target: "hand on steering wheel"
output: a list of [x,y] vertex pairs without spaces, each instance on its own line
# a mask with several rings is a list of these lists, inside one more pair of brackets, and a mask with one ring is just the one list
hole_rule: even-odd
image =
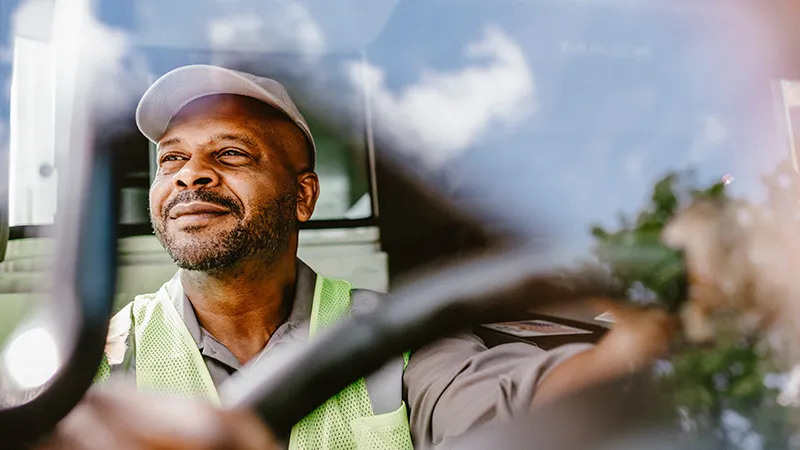
[[201,450],[205,449],[258,450],[280,448],[259,418],[253,412],[223,410],[201,401],[179,398],[157,397],[137,393],[134,385],[111,383],[107,387],[91,390],[71,414],[60,423],[53,435],[35,449],[40,450],[67,450],[114,449],[123,450],[156,449],[171,450],[186,449]]

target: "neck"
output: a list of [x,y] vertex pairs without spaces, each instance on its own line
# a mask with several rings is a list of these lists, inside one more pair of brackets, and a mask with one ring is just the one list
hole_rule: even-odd
[[255,260],[243,260],[234,267],[221,273],[181,271],[181,280],[184,291],[194,308],[199,324],[230,350],[237,359],[243,364],[258,354],[264,347],[276,329],[286,320],[294,295],[297,272],[295,252],[289,251],[271,263]]

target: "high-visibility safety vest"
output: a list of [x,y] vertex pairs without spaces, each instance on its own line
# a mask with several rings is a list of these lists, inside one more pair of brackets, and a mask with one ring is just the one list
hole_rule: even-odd
[[[157,293],[138,296],[111,320],[127,319],[135,335],[129,340],[135,349],[137,386],[152,392],[203,398],[216,405],[220,403],[219,396],[197,345],[180,316],[166,289],[162,287]],[[289,449],[317,449],[324,450],[369,449],[402,450],[413,448],[405,403],[393,412],[374,415],[365,380],[361,378],[327,401],[293,427],[289,442]],[[347,314],[350,309],[351,285],[345,281],[328,279],[317,275],[309,328],[309,339]],[[94,382],[103,383],[110,377],[111,369],[105,356]],[[406,353],[403,360],[409,361]]]

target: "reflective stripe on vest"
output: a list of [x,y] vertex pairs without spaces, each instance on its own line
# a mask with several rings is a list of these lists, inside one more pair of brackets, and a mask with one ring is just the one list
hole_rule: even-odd
[[[117,315],[130,315],[135,335],[131,341],[136,347],[136,381],[138,386],[152,392],[204,398],[215,404],[219,404],[219,396],[196,344],[174,306],[164,287],[155,294],[140,296]],[[400,407],[390,411],[374,415],[369,393],[381,385],[380,381],[368,382],[361,378],[327,401],[293,427],[289,443],[290,449],[384,449],[388,450],[412,448],[407,412],[401,396]],[[327,279],[317,275],[308,338],[313,339],[316,334],[349,313],[351,306],[351,285],[345,281]],[[104,382],[111,372],[105,359],[96,378],[96,382]],[[402,360],[407,363],[407,353]],[[399,377],[383,377],[389,380]]]

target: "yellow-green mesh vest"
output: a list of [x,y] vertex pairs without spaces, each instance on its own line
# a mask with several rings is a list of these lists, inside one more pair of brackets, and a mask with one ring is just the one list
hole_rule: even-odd
[[[141,389],[164,394],[204,398],[214,404],[219,404],[218,394],[195,342],[178,313],[166,290],[163,286],[157,293],[138,297],[118,313],[118,317],[129,316],[136,336],[131,341],[136,347],[136,382]],[[363,377],[327,401],[293,427],[289,443],[289,449],[349,450],[376,449],[396,450],[413,448],[406,407],[403,402],[396,411],[374,416],[365,381]],[[318,275],[315,288],[309,331],[309,339],[347,314],[350,308],[350,284],[345,281],[328,279]],[[105,357],[95,380],[96,384],[105,382],[110,376],[110,367]],[[403,357],[407,364],[408,353]]]

